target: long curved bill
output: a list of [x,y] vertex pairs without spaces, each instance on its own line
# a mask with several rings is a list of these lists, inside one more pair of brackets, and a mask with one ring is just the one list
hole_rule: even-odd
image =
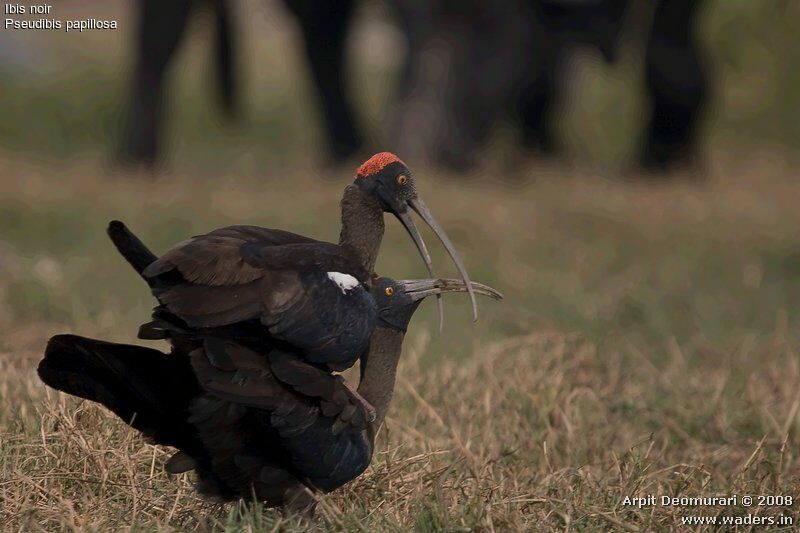
[[[435,274],[433,270],[432,260],[425,243],[413,220],[407,211],[402,213],[397,213],[396,215],[406,229],[414,242],[424,261],[429,275],[435,279]],[[443,329],[444,317],[443,303],[440,294],[437,297],[437,311],[439,319],[439,328],[440,334]]]
[[469,292],[486,296],[498,301],[503,299],[502,293],[487,285],[475,282],[466,283],[462,280],[454,279],[437,278],[435,279],[396,280],[396,282],[400,289],[406,294],[411,297],[412,301],[418,301],[428,296],[434,295],[441,296],[441,294],[448,292]]
[[[478,321],[477,304],[474,290],[464,264],[447,235],[435,219],[427,206],[418,196],[407,203],[426,223],[434,232],[440,240],[453,261],[462,277],[467,292],[469,293],[473,312],[473,321]],[[426,264],[429,274],[434,277],[431,259],[424,242],[410,215],[406,212],[397,215],[414,241]],[[443,315],[441,309],[441,300],[439,300],[440,310],[440,325]]]

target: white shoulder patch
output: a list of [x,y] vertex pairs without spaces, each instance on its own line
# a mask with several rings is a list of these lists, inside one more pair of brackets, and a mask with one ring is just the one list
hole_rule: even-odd
[[328,272],[327,274],[328,278],[332,281],[341,289],[343,293],[354,288],[358,286],[359,284],[358,280],[351,275],[337,272]]

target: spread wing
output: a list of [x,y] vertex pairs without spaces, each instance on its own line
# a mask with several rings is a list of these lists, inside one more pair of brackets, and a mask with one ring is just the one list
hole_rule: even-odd
[[336,369],[349,367],[365,350],[375,322],[376,312],[371,298],[361,285],[344,289],[328,276],[329,272],[346,274],[360,282],[365,278],[348,253],[338,245],[314,240],[285,231],[248,226],[230,226],[181,242],[143,270],[143,274],[162,305],[192,328],[213,328],[257,319],[274,338],[290,343],[310,362],[329,364]]
[[265,428],[275,432],[282,448],[286,451],[295,472],[321,490],[331,490],[357,477],[369,464],[372,454],[372,445],[365,430],[374,418],[374,410],[341,378],[302,362],[293,354],[274,349],[265,355],[233,343],[226,343],[226,351],[233,364],[233,370],[222,370],[210,363],[203,350],[195,350],[191,356],[191,363],[201,387],[219,399],[233,404],[236,409],[247,409],[250,427],[247,432],[257,436],[269,433]]

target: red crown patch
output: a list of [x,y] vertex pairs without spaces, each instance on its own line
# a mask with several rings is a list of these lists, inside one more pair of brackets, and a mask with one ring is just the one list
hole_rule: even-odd
[[404,164],[397,156],[389,152],[381,152],[372,156],[357,169],[357,178],[361,178],[369,176],[379,172],[389,164],[397,162]]

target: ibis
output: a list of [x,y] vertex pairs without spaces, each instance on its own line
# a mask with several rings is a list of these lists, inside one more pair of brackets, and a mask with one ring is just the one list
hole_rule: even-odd
[[[377,322],[368,349],[361,357],[361,377],[356,391],[342,377],[304,362],[287,343],[260,344],[257,350],[232,340],[221,340],[233,366],[220,369],[206,352],[207,338],[202,329],[192,328],[172,315],[173,325],[161,322],[175,340],[171,354],[139,346],[117,344],[71,335],[57,335],[50,340],[37,372],[44,382],[55,389],[102,404],[154,443],[178,448],[164,467],[173,474],[196,469],[200,491],[224,500],[256,498],[269,505],[306,510],[313,508],[316,491],[329,492],[360,476],[372,460],[376,435],[384,420],[394,389],[396,371],[406,330],[414,312],[425,297],[446,292],[465,292],[468,286],[461,280],[433,279],[399,281],[377,277],[369,290],[377,310]],[[499,300],[503,296],[488,286],[470,282],[473,291]]]
[[[243,225],[226,227],[183,241],[156,259],[118,220],[110,223],[108,233],[120,252],[145,279],[164,310],[194,328],[246,328],[249,332],[267,334],[272,338],[290,344],[309,362],[338,371],[350,367],[367,348],[377,314],[368,292],[384,230],[383,213],[392,213],[400,220],[419,250],[431,277],[435,278],[429,252],[409,212],[414,210],[437,234],[459,271],[472,302],[473,318],[477,319],[475,293],[464,265],[448,237],[417,193],[413,177],[407,166],[394,154],[383,152],[373,156],[358,168],[354,182],[345,189],[341,204],[342,228],[338,244],[323,242],[282,230]],[[147,336],[153,332],[144,328],[142,338],[160,338]]]

